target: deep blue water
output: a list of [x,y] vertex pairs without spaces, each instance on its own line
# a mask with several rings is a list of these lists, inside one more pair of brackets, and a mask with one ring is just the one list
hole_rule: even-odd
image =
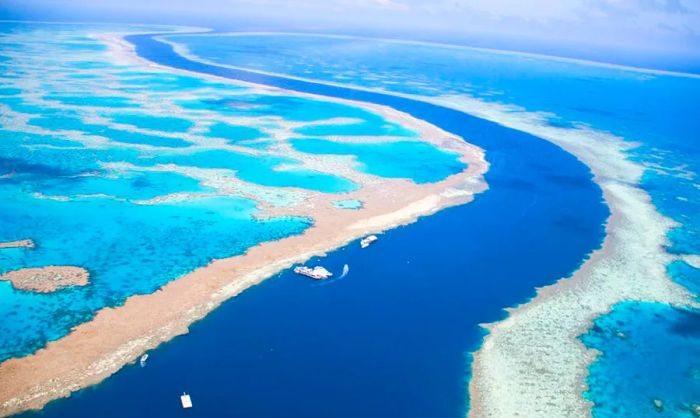
[[[585,255],[601,244],[607,210],[587,168],[561,149],[538,138],[445,108],[401,98],[219,68],[191,62],[172,54],[170,48],[148,37],[131,37],[140,55],[163,64],[307,92],[390,105],[466,138],[485,149],[492,169],[485,176],[491,188],[468,205],[452,208],[385,234],[370,249],[361,251],[357,243],[328,255],[322,262],[336,272],[347,262],[352,269],[345,279],[321,285],[286,272],[243,293],[192,327],[191,334],[174,340],[153,352],[147,368],[128,367],[96,387],[84,390],[68,399],[51,402],[41,416],[137,416],[164,415],[279,417],[463,416],[471,351],[479,345],[483,334],[477,324],[502,318],[502,308],[531,298],[534,287],[550,283],[578,268]],[[195,407],[191,412],[180,409],[178,395],[184,390],[192,394]]]

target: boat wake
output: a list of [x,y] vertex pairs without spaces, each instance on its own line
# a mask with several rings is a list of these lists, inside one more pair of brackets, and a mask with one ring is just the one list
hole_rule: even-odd
[[331,284],[341,280],[347,276],[350,270],[349,266],[348,264],[344,264],[342,272],[338,277],[332,279],[324,280],[314,284],[315,286],[319,286]]

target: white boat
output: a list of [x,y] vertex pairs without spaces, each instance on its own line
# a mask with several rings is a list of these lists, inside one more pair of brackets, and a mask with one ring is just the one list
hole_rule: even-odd
[[345,264],[343,268],[341,276],[338,278],[343,278],[348,274],[349,270],[349,265],[347,264]]
[[312,268],[305,266],[299,266],[295,267],[293,271],[298,274],[306,276],[316,280],[321,280],[326,279],[332,276],[333,274],[322,266],[317,266],[312,269]]
[[369,235],[361,240],[360,243],[362,249],[366,248],[379,239],[376,235]]
[[141,367],[145,367],[149,356],[148,354],[143,354],[145,355],[142,355],[139,361]]
[[187,409],[192,408],[193,405],[190,397],[191,396],[184,392],[183,393],[180,397],[182,406],[183,409]]

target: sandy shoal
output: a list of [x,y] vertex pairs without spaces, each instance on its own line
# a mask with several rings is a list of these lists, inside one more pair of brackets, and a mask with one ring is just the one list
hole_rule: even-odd
[[31,249],[35,248],[35,243],[30,239],[24,239],[22,240],[0,242],[0,249],[9,248],[27,248]]
[[5,280],[11,282],[13,286],[18,289],[43,293],[48,293],[53,292],[68,286],[84,286],[88,284],[89,278],[89,272],[83,268],[72,266],[45,266],[47,267],[25,268],[8,272],[0,275],[0,280]]

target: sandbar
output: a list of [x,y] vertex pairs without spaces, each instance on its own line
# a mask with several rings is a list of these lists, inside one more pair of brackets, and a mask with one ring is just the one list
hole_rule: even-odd
[[14,287],[21,290],[32,291],[42,293],[48,293],[53,292],[68,286],[84,286],[88,284],[89,278],[89,272],[83,268],[71,266],[46,266],[48,267],[27,268],[11,271],[0,275],[0,280],[10,281]]
[[25,239],[23,240],[10,241],[4,242],[0,242],[0,249],[7,248],[28,248],[32,249],[35,248],[35,243],[30,239]]

